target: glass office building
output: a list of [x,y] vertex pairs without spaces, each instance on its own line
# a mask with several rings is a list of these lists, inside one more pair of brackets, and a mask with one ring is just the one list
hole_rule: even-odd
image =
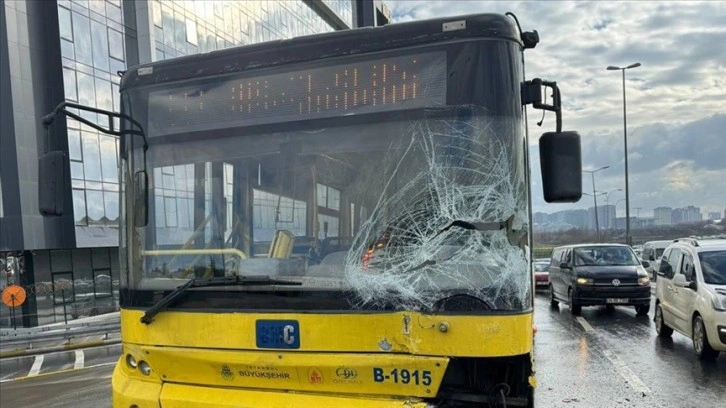
[[[4,1],[0,7],[0,71],[3,125],[0,130],[0,289],[13,283],[25,286],[30,295],[22,308],[20,325],[37,325],[87,314],[102,313],[117,300],[119,195],[118,160],[119,140],[71,119],[59,122],[47,140],[39,119],[63,100],[118,112],[120,72],[133,65],[242,45],[388,22],[385,7],[379,0],[284,0],[247,0],[243,1],[181,0],[74,0],[42,1]],[[64,217],[44,218],[39,215],[37,200],[37,156],[48,147],[47,143],[67,151],[70,163],[66,201]],[[167,217],[156,221],[159,228],[190,223],[187,169],[183,166],[155,169],[163,174],[164,190],[154,203]],[[264,229],[270,198],[261,193],[256,207],[260,228]],[[10,326],[9,310],[0,305],[0,326]],[[84,118],[98,122],[96,115],[82,112]],[[73,308],[83,302],[84,308]]]

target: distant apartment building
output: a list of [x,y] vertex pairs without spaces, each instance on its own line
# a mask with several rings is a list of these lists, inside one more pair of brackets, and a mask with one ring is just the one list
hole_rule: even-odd
[[672,224],[679,224],[696,223],[702,221],[702,215],[699,207],[687,206],[688,207],[674,209],[672,216]]
[[658,207],[654,209],[654,218],[656,226],[665,226],[673,224],[673,209],[670,207]]
[[533,213],[533,221],[540,230],[555,230],[578,229],[583,229],[588,227],[588,214],[587,210],[566,210],[553,213],[552,214],[540,212]]
[[534,224],[545,224],[549,222],[549,214],[541,212],[537,212],[533,213],[533,220]]
[[721,219],[721,213],[719,212],[709,212],[708,215],[707,219],[709,220],[713,220],[713,221]]
[[609,229],[614,222],[615,218],[615,205],[608,205],[604,206],[597,206],[597,216],[598,222],[596,226],[595,219],[595,207],[590,207],[587,211],[587,225],[588,229],[595,230],[597,226],[601,229]]

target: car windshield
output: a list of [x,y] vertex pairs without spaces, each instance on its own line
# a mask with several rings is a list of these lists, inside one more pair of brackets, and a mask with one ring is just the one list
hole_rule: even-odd
[[576,266],[612,266],[617,265],[626,266],[624,265],[632,266],[639,265],[637,258],[630,248],[622,246],[595,246],[591,247],[583,247],[574,249],[574,258]]
[[723,250],[719,251],[708,251],[699,253],[699,258],[703,274],[704,282],[708,284],[719,285],[726,285],[726,251]]
[[662,256],[664,251],[665,251],[665,248],[659,248],[655,250],[656,255],[655,256],[656,259],[658,259]]

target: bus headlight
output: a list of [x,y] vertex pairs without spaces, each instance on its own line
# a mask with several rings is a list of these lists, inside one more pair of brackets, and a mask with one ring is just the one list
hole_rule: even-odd
[[578,277],[576,281],[578,285],[593,285],[594,283],[594,279],[590,278],[588,278]]
[[639,277],[638,282],[639,285],[642,286],[647,286],[650,284],[650,280],[648,276],[641,276],[643,277]]
[[129,368],[130,367],[132,369],[136,369],[138,365],[136,360],[131,354],[127,354],[126,357],[126,362]]
[[150,365],[146,362],[142,360],[138,364],[138,368],[141,373],[146,376],[150,375],[151,371],[151,369]]

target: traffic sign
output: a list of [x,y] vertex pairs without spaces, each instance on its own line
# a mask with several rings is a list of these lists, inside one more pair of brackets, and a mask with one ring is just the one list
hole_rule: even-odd
[[22,305],[26,299],[26,292],[21,286],[15,285],[9,285],[2,293],[2,299],[3,303],[9,307],[17,307]]

